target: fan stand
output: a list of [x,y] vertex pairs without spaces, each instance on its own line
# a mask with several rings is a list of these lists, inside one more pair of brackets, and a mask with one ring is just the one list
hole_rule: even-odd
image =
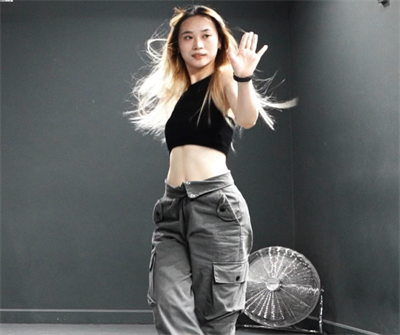
[[243,324],[239,324],[238,323],[237,328],[258,329],[272,330],[279,331],[298,333],[313,334],[324,334],[323,327],[323,293],[324,291],[321,287],[320,294],[320,311],[318,320],[319,326],[319,330],[309,330],[300,328],[293,325],[289,327],[281,327],[279,328],[275,327],[271,327],[260,325]]

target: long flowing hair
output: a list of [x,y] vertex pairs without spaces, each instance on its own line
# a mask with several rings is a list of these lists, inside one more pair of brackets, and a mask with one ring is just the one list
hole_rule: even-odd
[[[148,67],[148,74],[137,80],[132,90],[132,95],[134,99],[134,109],[125,113],[137,129],[154,135],[158,137],[164,138],[164,127],[171,114],[176,103],[180,97],[189,87],[191,83],[185,63],[179,51],[178,37],[181,25],[188,18],[199,15],[210,18],[215,25],[219,37],[220,45],[215,61],[215,68],[202,107],[212,99],[217,106],[222,108],[222,112],[226,116],[230,108],[222,86],[220,78],[223,67],[232,68],[227,54],[228,47],[237,53],[238,45],[230,30],[220,15],[211,8],[200,5],[194,5],[184,8],[174,8],[174,14],[169,23],[170,29],[167,38],[160,37],[157,32],[147,42],[146,53],[150,60]],[[291,107],[296,103],[292,101],[281,103],[274,102],[265,94],[266,88],[272,79],[262,80],[264,84],[261,89],[255,89],[257,97],[258,111],[263,120],[273,129],[274,119],[268,112],[269,109],[278,109]]]

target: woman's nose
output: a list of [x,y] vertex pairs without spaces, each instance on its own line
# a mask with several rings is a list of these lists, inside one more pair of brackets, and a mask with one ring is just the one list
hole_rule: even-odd
[[203,44],[201,40],[200,39],[196,39],[194,40],[193,49],[196,50],[201,49],[203,48]]

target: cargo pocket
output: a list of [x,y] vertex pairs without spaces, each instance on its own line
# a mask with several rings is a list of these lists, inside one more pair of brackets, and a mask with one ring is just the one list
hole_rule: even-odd
[[154,250],[151,253],[150,259],[149,270],[149,283],[147,296],[147,300],[150,307],[154,307],[156,303],[155,296],[155,287],[154,278],[155,280],[154,270],[156,258],[156,254]]
[[158,223],[162,221],[163,217],[162,210],[162,205],[161,200],[158,200],[155,205],[153,209],[152,215],[153,221],[154,223]]
[[179,217],[179,203],[178,199],[169,198],[165,196],[155,202],[157,203],[154,206],[152,214],[153,221],[157,226],[161,223],[166,222],[176,221]]
[[213,265],[213,279],[212,290],[209,308],[206,314],[206,319],[211,320],[227,314],[240,311],[244,308],[245,300],[246,283],[249,266],[247,260],[240,262],[215,262]]
[[217,213],[218,217],[224,221],[233,221],[240,222],[242,215],[241,209],[240,206],[240,202],[238,201],[234,198],[229,199],[227,194],[223,194],[219,202],[217,208]]

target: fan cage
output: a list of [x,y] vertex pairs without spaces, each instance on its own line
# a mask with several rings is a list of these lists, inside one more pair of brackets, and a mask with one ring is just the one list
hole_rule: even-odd
[[282,247],[269,247],[259,250],[251,254],[249,258],[249,274],[247,283],[246,302],[244,312],[250,319],[264,326],[272,328],[282,328],[294,325],[305,319],[315,308],[319,300],[321,293],[321,287],[319,275],[313,265],[305,256],[294,250]]

